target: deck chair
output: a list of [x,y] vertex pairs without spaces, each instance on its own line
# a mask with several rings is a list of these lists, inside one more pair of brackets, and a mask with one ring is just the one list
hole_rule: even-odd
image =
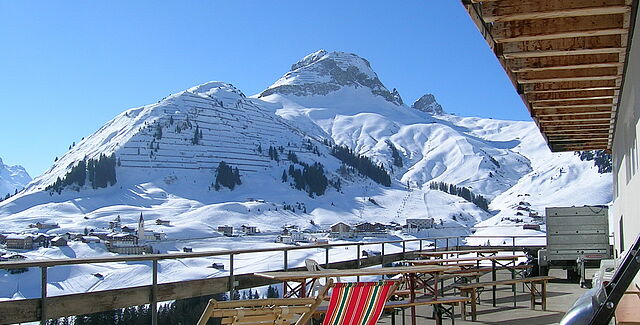
[[[324,268],[316,261],[312,259],[306,259],[305,261],[305,265],[308,271],[313,272],[320,272],[324,271],[329,270]],[[324,285],[319,282],[317,280],[313,282],[310,292],[312,295],[320,292]],[[340,277],[335,277],[335,282],[341,282]],[[325,283],[325,284],[328,283],[329,278],[326,278]]]
[[330,279],[316,298],[278,298],[256,299],[233,301],[220,301],[210,300],[197,324],[200,325],[205,325],[210,318],[221,318],[220,324],[255,325],[266,325],[270,324],[279,325],[288,325],[292,324],[301,325],[305,325],[311,318],[314,312],[324,299],[329,288],[333,283]]
[[325,317],[322,325],[373,325],[377,323],[383,311],[385,304],[398,287],[400,281],[381,281],[377,282],[336,283],[331,286],[333,288]]

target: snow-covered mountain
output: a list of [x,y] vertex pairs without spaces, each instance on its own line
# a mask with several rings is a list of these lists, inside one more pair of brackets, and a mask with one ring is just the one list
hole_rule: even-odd
[[19,165],[9,166],[4,163],[0,157],[0,199],[2,199],[8,194],[13,195],[16,190],[21,190],[25,185],[31,181],[31,178],[25,168]]
[[[592,161],[582,161],[573,153],[551,154],[533,122],[527,122],[458,117],[447,113],[431,94],[426,94],[407,107],[396,89],[388,90],[366,60],[354,54],[321,50],[304,57],[272,85],[259,94],[248,97],[231,85],[221,82],[209,82],[167,97],[154,104],[126,110],[74,146],[46,172],[33,180],[22,193],[0,204],[0,219],[11,231],[23,231],[28,223],[52,221],[59,223],[61,228],[50,232],[104,227],[118,214],[125,224],[135,224],[141,211],[147,219],[171,219],[172,227],[157,226],[173,238],[214,236],[217,225],[253,224],[265,230],[277,230],[284,224],[297,224],[304,228],[323,228],[337,221],[355,222],[370,221],[404,223],[405,218],[433,217],[442,221],[443,232],[470,233],[471,227],[479,223],[478,233],[495,226],[508,224],[525,203],[530,211],[542,212],[546,205],[607,204],[611,199],[611,176],[599,173]],[[371,160],[374,169],[381,165],[390,174],[391,184],[387,186],[343,165],[344,157],[335,154],[339,145]],[[465,189],[490,201],[489,212],[461,197],[429,188],[434,181]],[[232,190],[216,185],[216,169],[222,161],[239,171],[241,183]],[[296,171],[308,178],[302,184]],[[317,186],[324,187],[322,193],[312,190]]]

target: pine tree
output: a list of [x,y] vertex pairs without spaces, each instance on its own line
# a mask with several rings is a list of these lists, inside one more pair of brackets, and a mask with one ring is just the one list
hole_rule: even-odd
[[282,178],[282,182],[285,183],[289,180],[288,179],[286,171],[283,171]]

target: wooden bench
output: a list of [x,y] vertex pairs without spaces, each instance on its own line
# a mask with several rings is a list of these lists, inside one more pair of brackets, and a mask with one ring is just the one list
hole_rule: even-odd
[[[441,297],[436,299],[426,296],[424,297],[416,298],[413,302],[406,300],[402,300],[386,301],[384,308],[387,309],[393,309],[391,310],[413,307],[430,305],[434,306],[434,316],[437,325],[442,324],[442,316],[445,315],[451,319],[452,324],[454,324],[454,306],[460,303],[463,304],[470,302],[471,298],[468,297],[456,296]],[[322,314],[326,313],[328,306],[324,305],[325,306],[320,306],[315,310],[314,314]],[[392,324],[395,324],[395,311],[392,317]],[[448,305],[450,307],[442,306],[444,305]]]
[[[459,285],[453,285],[468,297],[470,297],[471,313],[472,321],[476,321],[477,317],[476,314],[477,308],[476,306],[479,299],[478,295],[485,287],[494,287],[500,285],[514,285],[518,283],[528,284],[530,291],[531,305],[531,309],[535,309],[535,305],[542,305],[542,310],[546,310],[546,292],[547,282],[556,278],[549,276],[537,276],[539,277],[522,278],[485,282],[474,283]],[[466,320],[467,311],[465,302],[462,305],[462,314],[463,320]],[[540,291],[535,287],[538,282],[541,286]],[[541,297],[541,301],[539,303],[536,299],[537,295]],[[514,293],[514,308],[516,303],[515,294]],[[495,299],[493,302],[493,306],[495,306]]]
[[615,312],[616,323],[625,325],[630,324],[640,324],[640,313],[637,311],[640,310],[640,288],[632,283],[623,296],[617,306]]

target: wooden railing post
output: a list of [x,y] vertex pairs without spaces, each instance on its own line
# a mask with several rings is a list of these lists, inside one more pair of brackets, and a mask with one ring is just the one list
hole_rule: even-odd
[[325,247],[325,268],[328,268],[329,266],[329,252],[330,248],[329,247]]
[[383,241],[381,245],[382,246],[381,249],[381,264],[383,268],[385,264],[385,262],[384,264],[385,254],[385,244]]
[[285,249],[283,252],[283,268],[285,271],[288,270],[288,250]]
[[154,259],[152,262],[152,278],[151,303],[151,313],[152,325],[158,325],[158,319],[157,298],[158,276],[158,260]]
[[228,283],[229,289],[229,300],[233,300],[233,293],[235,285],[234,268],[234,254],[232,253],[230,254],[229,255],[229,285]]
[[41,270],[41,316],[40,323],[41,325],[45,325],[47,321],[47,305],[46,301],[47,295],[47,267],[42,265]]

